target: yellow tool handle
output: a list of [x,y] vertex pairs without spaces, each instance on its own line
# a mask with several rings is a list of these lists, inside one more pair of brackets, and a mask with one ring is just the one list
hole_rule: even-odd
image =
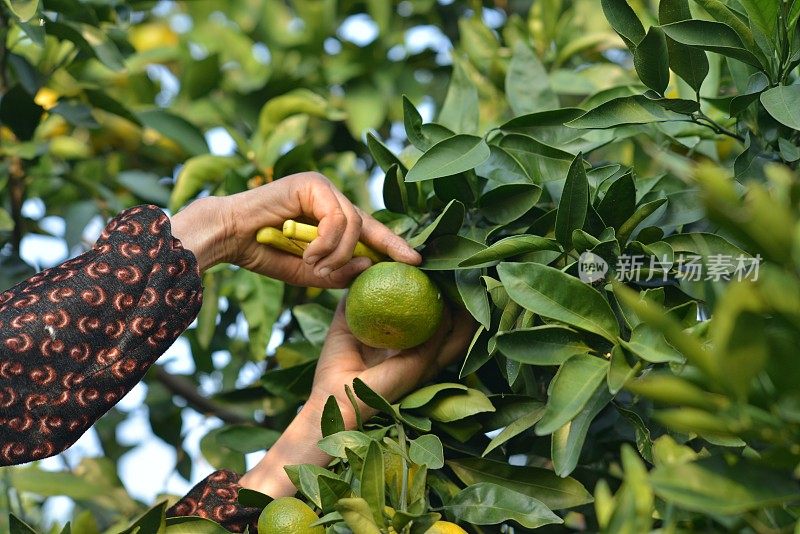
[[[289,239],[309,243],[318,237],[318,230],[316,226],[300,223],[293,220],[286,220],[283,226],[283,236]],[[385,257],[359,241],[356,245],[353,252],[353,257],[367,257],[374,263],[385,261]]]
[[301,241],[288,238],[278,229],[270,227],[265,227],[258,231],[256,238],[258,242],[298,256],[302,256],[306,247],[308,246],[308,242]]

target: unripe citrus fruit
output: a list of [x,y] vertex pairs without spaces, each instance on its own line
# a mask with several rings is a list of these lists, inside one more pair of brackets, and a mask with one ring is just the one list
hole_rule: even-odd
[[325,530],[322,526],[308,526],[319,519],[311,508],[303,502],[293,497],[281,497],[270,502],[260,514],[258,524],[258,531],[263,533],[300,534],[324,534]]
[[464,529],[453,523],[445,521],[437,521],[431,528],[427,530],[425,534],[468,534]]
[[444,304],[441,292],[424,272],[413,266],[396,262],[379,262],[361,273],[352,284],[347,296],[345,313],[348,326],[355,337],[368,346],[379,348],[404,349],[416,346],[428,340],[438,328],[441,322]]

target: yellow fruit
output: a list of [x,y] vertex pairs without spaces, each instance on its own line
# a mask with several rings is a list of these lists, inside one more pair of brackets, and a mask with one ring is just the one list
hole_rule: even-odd
[[380,262],[361,273],[352,284],[346,299],[346,320],[354,336],[366,345],[377,348],[406,349],[420,344],[428,340],[438,328],[441,322],[443,310],[443,299],[439,290],[424,272],[410,265],[394,262]]
[[322,526],[311,527],[310,525],[319,519],[312,509],[303,502],[293,497],[283,497],[274,500],[266,506],[259,517],[258,526],[258,532],[268,534],[324,534],[325,530]]
[[157,48],[177,46],[179,40],[177,34],[165,23],[157,22],[159,23],[147,23],[135,26],[130,30],[129,37],[129,41],[138,52],[143,52]]
[[34,102],[46,110],[53,108],[58,102],[59,94],[51,89],[46,87],[41,87],[38,91],[34,98]]
[[425,534],[468,534],[464,529],[453,523],[445,521],[437,521],[432,527],[425,532]]

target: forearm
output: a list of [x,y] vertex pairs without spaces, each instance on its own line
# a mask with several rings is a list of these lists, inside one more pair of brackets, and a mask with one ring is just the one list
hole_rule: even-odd
[[317,403],[307,403],[257,465],[243,475],[239,482],[241,486],[264,493],[274,498],[293,495],[297,491],[284,470],[285,465],[310,464],[325,466],[332,459],[317,446],[318,441],[322,438],[320,425],[322,412]]

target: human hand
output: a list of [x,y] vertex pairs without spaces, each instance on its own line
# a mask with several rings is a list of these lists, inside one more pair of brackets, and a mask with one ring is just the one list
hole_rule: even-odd
[[[465,351],[474,330],[475,322],[465,310],[456,311],[454,317],[447,309],[441,326],[430,340],[414,348],[398,351],[371,348],[361,344],[350,332],[344,318],[344,298],[336,312],[318,362],[310,397],[303,408],[259,463],[239,480],[242,486],[262,492],[275,498],[294,494],[296,489],[283,469],[285,465],[305,464],[326,465],[331,460],[316,444],[321,438],[321,416],[327,399],[333,394],[342,413],[346,428],[353,429],[356,425],[355,412],[345,392],[345,385],[351,386],[355,378],[361,379],[372,389],[392,403],[435,375]],[[373,414],[374,410],[359,401],[359,410],[365,418]]]
[[[184,247],[194,252],[202,271],[216,263],[229,262],[258,273],[298,285],[321,287],[344,287],[358,274],[372,264],[367,258],[352,258],[352,252],[359,240],[378,252],[404,263],[419,264],[422,258],[404,240],[354,205],[320,173],[304,172],[282,178],[263,186],[227,197],[211,197],[196,201],[172,218],[173,235],[182,241]],[[270,226],[280,228],[286,219],[306,219],[314,221],[318,228],[319,236],[307,248],[301,258],[258,243],[255,236],[259,229]]]

